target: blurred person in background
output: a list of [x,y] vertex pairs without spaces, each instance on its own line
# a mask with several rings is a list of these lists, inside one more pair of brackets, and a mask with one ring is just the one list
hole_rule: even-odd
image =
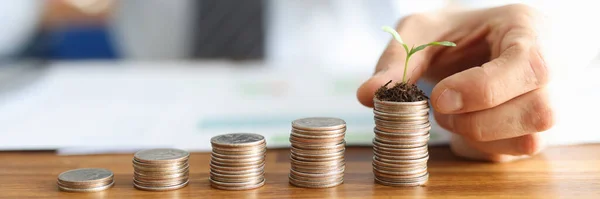
[[[445,129],[454,134],[450,144],[454,154],[467,158],[494,161],[510,161],[538,153],[544,148],[544,132],[554,125],[555,108],[550,101],[551,93],[550,85],[556,84],[561,78],[553,78],[555,74],[573,73],[587,64],[598,52],[598,43],[593,39],[598,30],[586,26],[582,21],[599,18],[595,8],[584,1],[521,1],[528,4],[510,4],[516,1],[453,1],[437,0],[423,1],[401,0],[392,1],[344,0],[308,0],[304,1],[256,0],[235,1],[231,0],[183,0],[173,1],[151,0],[124,0],[115,2],[106,18],[106,30],[112,36],[107,39],[118,56],[87,55],[88,58],[121,57],[127,59],[207,59],[262,60],[277,63],[274,67],[286,67],[285,63],[296,62],[309,64],[316,63],[350,70],[354,67],[375,67],[375,74],[358,89],[357,98],[363,105],[371,107],[374,90],[391,79],[398,80],[401,76],[405,55],[400,45],[380,30],[381,25],[394,25],[406,43],[418,45],[434,41],[448,40],[457,43],[457,47],[448,49],[432,47],[412,57],[408,76],[417,81],[430,97],[436,120]],[[95,8],[93,1],[81,1],[89,4],[79,4],[81,9]],[[98,49],[107,44],[93,44],[80,50]],[[17,29],[8,34],[23,35]],[[0,39],[10,40],[3,34]]]

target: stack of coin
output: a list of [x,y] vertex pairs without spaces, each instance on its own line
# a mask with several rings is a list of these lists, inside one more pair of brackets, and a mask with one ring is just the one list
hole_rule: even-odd
[[189,166],[188,162],[189,158],[189,154],[187,151],[176,149],[148,149],[137,152],[134,156],[133,161],[134,173],[133,184],[137,189],[149,191],[164,191],[180,189],[188,184],[189,170]]
[[399,102],[381,101],[374,98],[374,114],[375,126],[374,130],[375,136],[373,143],[374,154],[373,161],[373,170],[375,177],[375,181],[380,184],[390,186],[417,186],[424,185],[428,180],[429,174],[427,170],[428,150],[429,131],[431,127],[429,120],[429,106],[427,100],[415,102]]
[[291,166],[289,178],[290,184],[300,187],[309,188],[322,188],[333,187],[342,184],[344,179],[345,161],[344,155],[345,149],[345,139],[346,124],[344,120],[336,118],[315,117],[300,119],[293,121],[290,139],[291,145]]
[[210,163],[210,175],[209,180],[212,187],[225,190],[246,190],[258,188],[265,184],[264,172],[266,151],[266,141],[262,135],[247,133],[235,133],[216,136],[211,139],[212,151]]
[[63,191],[74,192],[93,192],[105,190],[113,186],[114,182],[114,178],[113,174],[110,170],[98,168],[84,168],[82,169],[77,169],[71,170],[61,173],[58,177],[57,185],[59,189]]

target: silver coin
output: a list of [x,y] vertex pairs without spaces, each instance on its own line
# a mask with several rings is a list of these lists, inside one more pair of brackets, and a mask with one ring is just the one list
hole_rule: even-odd
[[423,153],[428,151],[428,145],[424,145],[412,148],[392,148],[384,147],[376,145],[373,145],[373,149],[381,152],[384,153],[395,154],[393,153],[400,154],[412,154]]
[[374,117],[375,125],[388,126],[409,126],[425,124],[425,123],[429,122],[429,116],[423,116],[407,118],[398,119],[392,118],[383,118],[376,115]]
[[337,139],[328,139],[324,141],[316,140],[316,142],[308,142],[300,141],[296,139],[297,137],[290,135],[290,139],[289,140],[292,146],[301,146],[297,148],[308,149],[309,149],[329,148],[340,143],[341,142],[345,142],[345,138]]
[[308,177],[300,175],[300,176],[290,172],[289,176],[293,177],[295,179],[303,181],[318,182],[319,182],[336,181],[333,179],[339,179],[344,177],[344,174],[342,173],[333,175],[317,177]]
[[225,147],[245,147],[258,145],[263,143],[266,142],[264,136],[258,134],[248,133],[233,133],[229,134],[219,135],[211,138],[211,144],[213,145]]
[[393,164],[415,164],[427,162],[429,158],[428,154],[427,156],[426,156],[422,158],[411,160],[404,160],[388,159],[376,156],[374,156],[376,160],[380,161],[381,162]]
[[299,137],[293,134],[291,134],[290,137],[290,143],[307,143],[311,144],[328,145],[333,145],[338,143],[345,140],[345,134],[342,134],[337,137],[329,138],[305,138]]
[[384,101],[380,100],[375,97],[373,100],[374,102],[374,104],[392,106],[416,106],[428,104],[428,100],[424,100],[413,102],[402,102]]
[[429,122],[427,123],[430,125],[423,127],[425,128],[415,128],[415,126],[413,126],[411,130],[411,128],[387,128],[379,126],[377,126],[374,128],[380,131],[392,134],[405,134],[407,135],[418,134],[421,132],[428,132],[431,128],[431,126]]
[[400,119],[392,118],[380,117],[382,116],[374,115],[375,125],[382,125],[407,126],[424,124],[428,122],[429,122],[429,116],[422,116],[410,118],[404,118]]
[[344,181],[343,178],[342,178],[337,181],[335,181],[327,183],[309,183],[302,181],[297,180],[291,177],[289,177],[289,183],[295,186],[305,188],[328,188],[338,186],[338,185],[343,184]]
[[330,168],[322,167],[318,168],[308,167],[300,167],[295,165],[291,165],[291,169],[295,170],[299,172],[311,174],[319,174],[330,173],[334,171],[338,171],[344,169],[345,169],[345,163],[337,167],[328,167]]
[[306,173],[297,171],[293,169],[290,169],[290,175],[298,176],[302,177],[311,178],[326,178],[324,177],[334,176],[342,174],[343,175],[345,171],[345,167],[340,168],[342,169],[336,170],[332,170],[326,173],[315,173],[317,174],[311,173]]
[[384,138],[379,137],[375,137],[375,140],[382,144],[391,145],[396,145],[397,147],[402,146],[412,146],[411,148],[418,146],[423,146],[421,145],[427,144],[429,139],[422,139],[408,140],[410,139],[402,140],[391,140]]
[[81,189],[66,187],[58,185],[59,190],[69,192],[96,192],[106,190],[110,188],[114,185],[114,181],[113,181],[109,184],[104,186],[98,187],[89,188]]
[[299,149],[292,146],[291,149],[290,147],[291,152],[298,154],[309,154],[313,155],[326,154],[334,154],[340,151],[345,150],[345,146],[343,145],[339,145],[338,148],[333,148],[315,149]]
[[425,179],[405,182],[392,182],[386,181],[376,177],[375,180],[376,183],[386,186],[403,187],[407,187],[422,186],[428,183],[428,178]]
[[379,139],[377,137],[373,139],[373,145],[375,145],[388,148],[394,148],[401,149],[410,148],[414,148],[422,146],[427,143],[418,142],[407,144],[394,143],[390,144],[391,143],[387,142],[384,143],[380,141],[382,139]]
[[264,182],[264,177],[260,177],[255,179],[250,179],[246,181],[242,182],[224,182],[212,179],[213,178],[209,177],[209,181],[213,184],[220,186],[227,187],[240,187],[249,186],[261,183],[263,180]]
[[234,171],[226,170],[222,170],[211,167],[210,170],[211,173],[215,173],[229,175],[246,175],[260,173],[264,172],[264,166],[256,168],[246,170]]
[[329,176],[332,178],[320,179],[314,179],[308,178],[300,179],[293,175],[289,175],[288,178],[297,182],[297,183],[308,184],[330,184],[334,182],[338,182],[342,180],[343,180],[343,175],[333,176]]
[[318,154],[310,153],[301,153],[301,151],[297,150],[291,150],[291,153],[295,154],[295,156],[301,156],[307,158],[312,158],[316,159],[323,158],[332,157],[343,156],[345,152],[345,148],[342,149],[331,153]]
[[255,155],[266,152],[266,145],[260,145],[256,147],[247,147],[227,148],[221,148],[214,146],[212,148],[212,154],[228,155],[232,155],[237,156],[237,155],[242,156],[246,155],[250,156]]
[[424,143],[418,146],[420,146],[425,144],[429,141],[430,137],[429,133],[424,134],[426,135],[416,136],[407,137],[403,136],[402,137],[398,136],[381,136],[377,134],[376,133],[375,139],[380,142],[384,144],[398,144],[402,145],[405,144],[409,144]]
[[344,128],[333,130],[325,130],[321,131],[309,130],[304,130],[300,129],[292,128],[291,133],[293,133],[305,135],[309,135],[322,136],[327,135],[344,133],[346,130],[345,126]]
[[187,165],[187,166],[177,170],[152,170],[150,171],[138,169],[134,166],[134,172],[140,174],[138,175],[151,176],[156,176],[173,175],[188,171],[189,171],[189,165]]
[[242,167],[256,165],[264,164],[265,163],[265,159],[251,162],[221,162],[215,159],[211,159],[210,163],[218,166],[229,167]]
[[167,191],[179,189],[184,187],[188,185],[189,181],[189,180],[178,185],[162,187],[149,187],[138,185],[134,183],[133,182],[134,187],[141,190],[150,191]]
[[221,154],[217,152],[219,151],[214,151],[210,154],[213,156],[217,158],[230,159],[241,159],[252,158],[262,156],[262,157],[266,156],[266,148],[263,148],[263,150],[257,151],[255,152],[257,153],[249,154]]
[[301,165],[294,165],[296,164],[291,165],[291,169],[302,172],[315,173],[323,173],[330,172],[334,170],[339,170],[343,168],[345,168],[345,162],[341,162],[333,165],[321,165],[317,166]]
[[211,184],[211,187],[218,189],[235,191],[242,190],[249,190],[258,188],[262,187],[265,183],[266,179],[261,182],[256,184],[245,186],[241,186],[237,187],[233,186],[234,187],[228,186],[221,186],[213,183],[209,183]]
[[376,168],[373,168],[374,171],[383,174],[394,176],[406,176],[410,175],[421,174],[427,172],[428,167],[426,166],[422,167],[416,167],[411,170],[397,171],[399,170],[384,170]]
[[57,180],[57,183],[59,186],[74,189],[88,189],[92,188],[101,187],[105,186],[113,182],[114,180],[115,179],[111,178],[110,179],[106,181],[102,181],[97,183],[76,184],[62,182],[59,180]]
[[[376,146],[373,146],[373,150],[374,154],[376,153],[377,155],[394,156],[404,156],[402,157],[411,156],[415,156],[420,155],[425,156],[423,155],[428,154],[428,152],[427,148],[421,148],[421,150],[408,150],[404,151],[398,150],[386,150]],[[417,158],[413,158],[411,159],[415,159]]]
[[426,104],[422,105],[408,106],[394,106],[384,105],[376,103],[373,108],[381,112],[394,113],[406,113],[420,111],[428,108],[430,107]]
[[417,168],[423,168],[428,166],[425,164],[416,165],[409,167],[387,167],[379,165],[374,162],[372,164],[373,168],[378,170],[381,171],[400,172],[408,172],[413,171]]
[[156,172],[165,172],[182,170],[188,168],[189,168],[189,164],[187,162],[184,164],[167,167],[147,167],[141,166],[134,164],[133,165],[134,170],[137,171]]
[[163,168],[168,169],[166,168],[181,167],[185,167],[183,166],[189,162],[186,161],[173,162],[157,164],[155,163],[148,163],[140,162],[135,159],[132,160],[133,165],[136,165],[140,167],[147,168]]
[[431,126],[431,122],[426,122],[426,123],[415,125],[404,125],[392,124],[386,125],[388,124],[382,124],[376,125],[377,129],[384,131],[391,132],[396,132],[401,131],[399,132],[407,131],[411,132],[420,131],[426,131],[430,130]]
[[151,180],[163,180],[175,178],[184,176],[189,174],[189,169],[187,169],[180,173],[169,174],[157,175],[148,175],[144,173],[141,173],[137,171],[134,171],[134,177],[138,179]]
[[405,113],[390,113],[382,112],[378,110],[374,109],[373,111],[374,115],[376,115],[379,117],[391,118],[395,120],[400,120],[405,119],[418,117],[427,116],[429,115],[429,109],[426,109],[415,112]]
[[341,154],[336,156],[332,156],[316,157],[305,157],[301,155],[296,155],[293,151],[290,156],[292,158],[299,160],[313,162],[321,162],[339,160],[343,160],[345,156],[344,155],[342,152]]
[[106,169],[100,168],[83,168],[81,169],[76,169],[67,171],[59,174],[58,179],[60,181],[64,184],[64,183],[71,184],[77,184],[96,183],[106,181],[112,179],[114,175],[112,171]]
[[344,139],[342,142],[336,144],[320,145],[314,145],[303,143],[291,143],[291,147],[302,150],[324,150],[337,149],[342,150],[340,149],[345,148],[346,143]]
[[178,185],[184,182],[189,180],[189,176],[186,176],[182,177],[173,179],[157,181],[146,181],[134,178],[133,179],[134,183],[141,186],[148,187],[165,187]]
[[254,173],[236,174],[224,174],[216,172],[210,172],[210,175],[215,176],[221,178],[234,179],[253,178],[255,177],[264,175],[264,170],[262,170],[262,171]]
[[301,165],[313,167],[322,167],[327,166],[325,167],[336,166],[342,164],[345,162],[343,158],[341,159],[330,161],[323,161],[319,162],[311,161],[306,161],[298,160],[292,157],[290,158],[291,164],[298,166],[299,165]]
[[233,178],[221,177],[211,174],[209,177],[210,180],[227,183],[241,183],[251,181],[255,181],[259,179],[264,179],[264,175],[259,175],[250,177],[242,178]]
[[233,163],[252,162],[257,162],[264,161],[265,157],[266,156],[258,156],[246,158],[241,159],[227,158],[220,158],[216,157],[211,154],[211,161],[214,161],[222,163]]
[[373,156],[373,164],[383,167],[390,168],[395,168],[399,169],[406,168],[411,168],[422,167],[427,166],[427,161],[416,162],[412,163],[405,163],[407,162],[401,163],[391,163],[379,161],[377,157],[375,156]]
[[374,150],[374,155],[381,158],[396,160],[412,160],[422,158],[428,156],[428,152],[426,152],[423,154],[404,155],[396,155],[398,154],[391,155],[385,154],[381,154],[375,151]]
[[327,139],[343,137],[345,136],[345,132],[340,133],[336,134],[317,135],[305,134],[303,134],[292,131],[291,134],[291,135],[299,138],[308,139]]
[[428,129],[413,130],[403,130],[395,132],[392,132],[382,131],[376,127],[373,130],[376,135],[376,136],[385,137],[405,137],[420,136],[428,134],[430,132],[427,130],[431,127],[426,128]]
[[211,162],[210,165],[211,168],[214,168],[218,170],[229,171],[242,171],[254,169],[263,167],[264,165],[265,167],[265,162],[260,163],[260,164],[244,166],[227,166],[217,165],[213,163],[215,162]]
[[345,128],[346,124],[347,123],[343,120],[338,118],[324,117],[312,117],[308,118],[304,118],[295,120],[292,123],[292,127],[297,129],[306,130],[317,131],[330,130],[334,130],[338,129]]
[[264,142],[256,145],[250,146],[228,146],[212,145],[212,150],[215,151],[224,152],[221,154],[231,154],[235,155],[248,154],[247,152],[251,151],[254,153],[266,149],[266,142]]
[[424,173],[418,176],[409,178],[397,178],[399,177],[388,178],[380,176],[376,176],[378,179],[389,182],[413,182],[426,181],[429,177],[429,173],[427,172]]
[[396,182],[409,181],[425,174],[428,171],[424,171],[417,173],[412,174],[400,175],[388,174],[373,170],[374,176],[380,179],[393,179],[388,181],[392,182]]
[[178,149],[162,148],[157,149],[152,149],[142,150],[134,154],[134,158],[139,162],[148,163],[156,163],[169,162],[184,161],[188,159],[190,154],[189,152],[182,150]]

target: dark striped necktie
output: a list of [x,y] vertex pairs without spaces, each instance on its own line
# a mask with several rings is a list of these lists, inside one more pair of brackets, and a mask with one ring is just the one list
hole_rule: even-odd
[[222,58],[239,60],[258,59],[262,59],[265,53],[264,14],[266,0],[200,0],[199,7],[198,20],[195,20],[197,25],[195,30],[196,36],[196,41],[194,47],[194,57],[211,59],[214,58]]

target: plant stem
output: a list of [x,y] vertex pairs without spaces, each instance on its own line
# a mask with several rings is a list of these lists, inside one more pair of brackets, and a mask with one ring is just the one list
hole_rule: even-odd
[[404,80],[406,79],[406,75],[408,66],[408,61],[410,57],[410,56],[409,54],[405,60],[405,63],[403,76],[402,81],[404,83],[408,83]]

